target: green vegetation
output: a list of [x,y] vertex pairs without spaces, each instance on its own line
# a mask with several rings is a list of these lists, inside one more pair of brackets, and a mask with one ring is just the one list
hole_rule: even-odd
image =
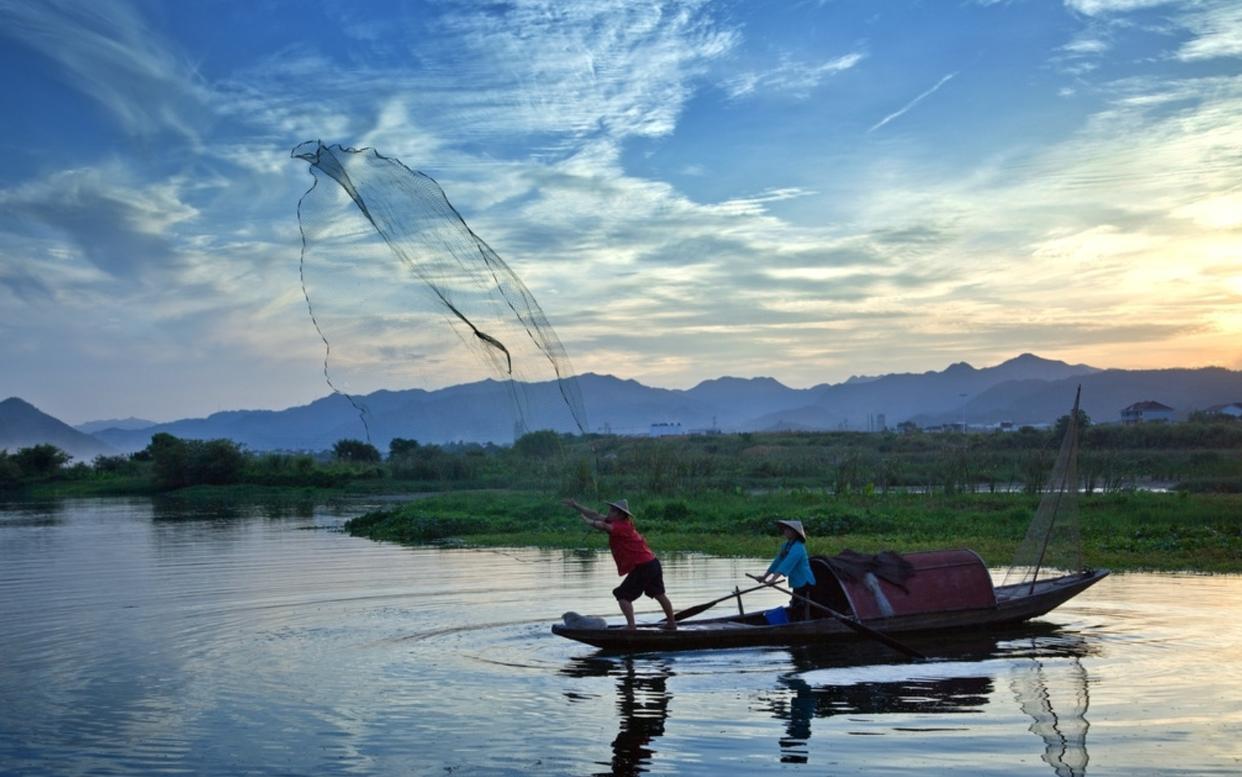
[[[602,547],[602,537],[588,536],[558,504],[563,495],[589,500],[624,495],[639,507],[640,525],[658,549],[766,556],[774,542],[770,520],[776,516],[803,519],[821,552],[846,547],[865,550],[966,546],[980,551],[990,563],[1005,564],[1020,538],[1052,467],[1059,439],[1055,432],[1027,428],[1011,433],[752,433],[669,438],[573,437],[542,430],[524,435],[512,446],[461,444],[438,446],[400,438],[391,441],[385,458],[371,443],[344,439],[326,453],[249,453],[227,440],[182,440],[163,433],[138,453],[67,465],[65,454],[48,445],[0,455],[0,490],[37,497],[176,493],[197,499],[215,493],[320,501],[348,493],[436,494],[397,510],[367,516],[350,525],[355,534],[407,542],[435,542],[454,537],[472,543]],[[1238,529],[1242,518],[1242,422],[1202,417],[1182,424],[1090,425],[1087,418],[1078,470],[1085,495],[1081,512],[1089,562],[1106,567],[1242,571]],[[1177,493],[1144,493],[1135,490],[1151,482],[1175,486]]]
[[[772,554],[779,542],[772,523],[776,518],[800,519],[810,534],[810,551],[831,554],[847,547],[864,552],[964,547],[977,551],[989,565],[1007,566],[1024,534],[1039,498],[1022,494],[855,494],[839,496],[805,489],[776,493],[704,493],[691,498],[630,497],[639,529],[657,552],[694,551],[727,556],[763,557]],[[1083,497],[1079,509],[1087,564],[1118,570],[1152,569],[1242,572],[1242,495],[1131,492]],[[345,527],[353,535],[406,543],[463,543],[480,546],[535,546],[565,548],[606,548],[606,537],[587,529],[550,494],[481,492],[438,495],[356,518]]]
[[[946,494],[1014,492],[1037,493],[1045,486],[1060,439],[1056,432],[1026,428],[1010,433],[900,433],[890,432],[752,433],[664,438],[638,438],[596,435],[575,438],[548,431],[529,432],[510,446],[468,444],[432,445],[401,438],[392,439],[385,458],[371,443],[343,438],[327,453],[249,453],[227,440],[186,440],[158,433],[146,449],[130,456],[97,457],[93,463],[66,465],[66,455],[45,444],[0,456],[0,488],[79,489],[88,481],[96,493],[147,493],[200,485],[251,485],[275,487],[439,492],[448,490],[519,489],[585,496],[623,492],[670,496],[717,492],[810,489],[841,495],[917,491]],[[1233,419],[1203,420],[1180,424],[1090,425],[1085,429],[1079,465],[1083,488],[1089,493],[1127,491],[1155,481],[1193,492],[1242,493],[1242,422]]]

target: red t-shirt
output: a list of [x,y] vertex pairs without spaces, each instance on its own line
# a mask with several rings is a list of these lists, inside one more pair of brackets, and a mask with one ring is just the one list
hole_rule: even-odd
[[656,559],[655,554],[651,551],[642,535],[637,532],[630,520],[623,519],[610,522],[609,545],[618,569],[618,575],[624,576],[634,569],[637,565]]

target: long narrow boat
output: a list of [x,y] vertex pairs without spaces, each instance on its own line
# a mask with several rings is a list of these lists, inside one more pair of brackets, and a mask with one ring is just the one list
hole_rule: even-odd
[[[850,580],[832,571],[827,559],[816,556],[812,562],[819,581],[814,598],[854,618],[867,627],[887,635],[952,633],[1012,625],[1043,615],[1107,576],[1108,570],[1091,570],[1037,581],[994,586],[983,563],[975,553],[961,550],[908,554],[904,556],[917,570],[905,583],[906,591],[880,578]],[[682,622],[676,630],[666,630],[655,624],[628,629],[621,624],[592,629],[555,624],[552,633],[604,649],[626,652],[664,651],[773,645],[825,644],[862,638],[858,633],[830,616],[792,623],[774,623],[771,610]]]
[[[817,582],[810,599],[864,627],[851,626],[821,611],[810,620],[787,622],[784,610],[744,612],[738,595],[739,615],[679,622],[677,630],[664,630],[659,623],[628,629],[623,626],[583,627],[579,622],[553,625],[553,634],[609,650],[633,652],[777,645],[822,644],[861,638],[859,632],[886,635],[953,633],[1012,625],[1043,615],[1107,576],[1108,571],[1083,568],[1076,510],[1079,400],[1076,396],[1052,475],[1004,583],[996,586],[981,558],[971,550],[947,550],[867,557],[847,552],[835,557],[812,556],[811,563]],[[1077,571],[1039,579],[1052,568]]]

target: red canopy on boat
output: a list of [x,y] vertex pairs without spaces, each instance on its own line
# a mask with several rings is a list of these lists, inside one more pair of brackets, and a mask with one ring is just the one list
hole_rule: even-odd
[[991,577],[981,558],[971,550],[941,550],[900,554],[914,569],[901,586],[870,573],[854,578],[839,574],[820,558],[816,557],[813,569],[816,576],[829,575],[838,583],[855,617],[863,620],[911,614],[945,612],[995,607],[996,601]]

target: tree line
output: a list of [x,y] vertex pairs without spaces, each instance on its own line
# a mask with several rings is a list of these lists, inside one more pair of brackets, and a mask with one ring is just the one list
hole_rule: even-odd
[[[813,488],[835,493],[883,493],[899,489],[952,494],[971,491],[1039,491],[1045,486],[1067,416],[1052,430],[1025,428],[1015,432],[883,433],[843,432],[750,433],[641,438],[606,435],[570,436],[544,430],[527,433],[510,446],[468,443],[434,445],[403,438],[391,439],[385,452],[363,440],[341,439],[325,453],[249,452],[230,440],[192,440],[160,432],[145,449],[128,456],[100,456],[90,463],[71,463],[68,455],[51,445],[39,445],[0,455],[0,488],[63,480],[117,480],[162,491],[196,485],[243,484],[337,488],[359,481],[398,481],[413,489],[504,488],[553,490],[568,494],[643,492],[662,494],[764,489]],[[1079,472],[1082,489],[1115,492],[1153,481],[1178,484],[1188,490],[1242,491],[1242,422],[1204,418],[1181,424],[1092,425],[1084,413]]]

